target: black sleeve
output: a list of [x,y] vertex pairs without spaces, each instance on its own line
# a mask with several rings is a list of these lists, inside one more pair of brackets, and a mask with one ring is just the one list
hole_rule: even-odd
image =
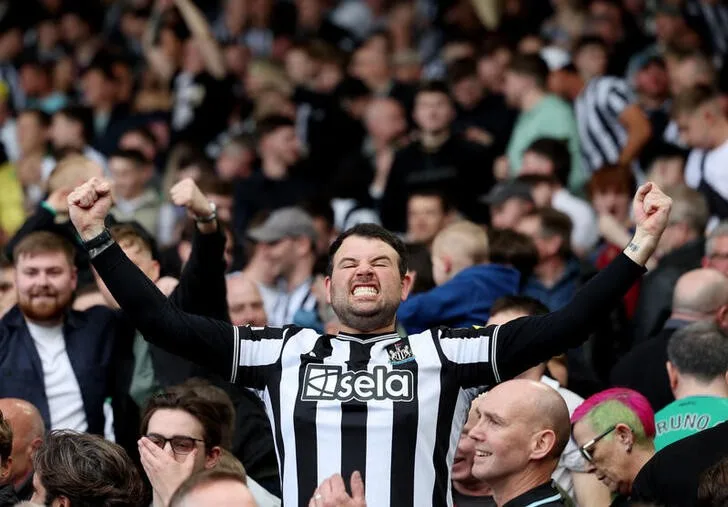
[[407,191],[404,178],[407,161],[405,160],[406,152],[400,149],[394,156],[390,172],[387,183],[379,204],[379,211],[383,226],[388,229],[395,232],[404,232],[406,229],[406,213]]
[[610,312],[636,280],[645,272],[645,268],[635,263],[622,253],[583,287],[574,297],[570,303],[560,310],[543,316],[523,317],[497,327],[493,333],[495,344],[494,368],[497,373],[496,380],[501,381],[515,377],[529,368],[584,342],[596,323]]
[[218,230],[212,233],[204,234],[195,228],[191,254],[180,278],[179,283],[170,296],[174,305],[186,312],[229,322],[226,294],[224,250],[225,246],[225,237],[218,226]]
[[[231,378],[231,365],[237,365],[237,359],[233,359],[234,350],[238,350],[240,343],[234,343],[234,337],[239,335],[229,323],[185,313],[175,306],[126,256],[115,241],[92,261],[94,267],[135,328],[139,330],[148,341],[171,353],[190,360],[203,367],[219,374],[225,378]],[[248,328],[242,328],[238,330],[243,340],[251,332]]]

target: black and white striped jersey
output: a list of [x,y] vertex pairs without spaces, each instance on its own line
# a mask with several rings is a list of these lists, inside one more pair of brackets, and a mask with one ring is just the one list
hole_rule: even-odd
[[619,121],[619,116],[633,101],[631,90],[625,80],[613,77],[598,77],[590,80],[577,98],[575,104],[575,110],[583,159],[589,175],[606,165],[617,163],[621,152],[627,140],[627,134],[626,130]]
[[313,330],[290,326],[279,328],[234,327],[227,323],[184,313],[171,304],[114,244],[92,260],[93,264],[129,318],[149,341],[225,376],[234,382],[260,391],[272,426],[281,475],[284,506],[307,506],[316,486],[335,472],[348,477],[356,469],[363,474],[368,505],[380,507],[451,506],[450,471],[466,407],[465,389],[511,378],[535,364],[582,342],[601,316],[606,315],[644,270],[623,255],[589,282],[578,297],[561,311],[542,316],[522,318],[498,327],[462,329],[435,328],[416,335],[321,335]]

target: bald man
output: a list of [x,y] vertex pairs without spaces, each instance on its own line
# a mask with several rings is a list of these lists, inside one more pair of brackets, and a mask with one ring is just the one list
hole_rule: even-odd
[[262,297],[257,285],[240,273],[229,276],[226,281],[227,291],[227,299],[229,314],[232,324],[237,326],[246,325],[251,325],[257,327],[262,327],[267,325],[267,318]]
[[169,507],[192,507],[201,506],[232,507],[256,507],[256,503],[250,491],[247,487],[244,478],[235,473],[223,471],[217,471],[213,469],[194,474],[182,483],[170,500]]
[[635,347],[617,363],[611,373],[611,382],[613,386],[628,387],[642,393],[649,401],[656,413],[674,400],[665,364],[668,362],[667,345],[670,338],[675,331],[692,322],[703,320],[713,320],[721,329],[728,330],[728,278],[719,271],[707,267],[687,272],[679,278],[673,292],[672,313],[661,331],[653,337]]
[[34,405],[24,400],[13,398],[0,398],[0,410],[9,422],[13,431],[12,464],[9,480],[14,485],[18,498],[22,500],[28,500],[32,496],[33,490],[32,482],[33,468],[32,460],[36,450],[41,446],[45,435],[45,429],[42,416]]
[[570,438],[570,422],[568,409],[561,395],[552,388],[540,382],[516,378],[498,385],[475,400],[474,407],[478,420],[469,434],[475,441],[475,456],[472,470],[473,476],[489,484],[496,504],[500,507],[507,505],[537,505],[541,507],[565,506],[559,491],[552,484],[551,477]]

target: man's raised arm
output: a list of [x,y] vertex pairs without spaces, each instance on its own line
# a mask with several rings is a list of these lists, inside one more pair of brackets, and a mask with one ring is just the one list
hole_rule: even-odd
[[610,313],[626,292],[645,271],[644,266],[655,250],[668,222],[672,200],[653,183],[647,183],[638,189],[633,202],[633,212],[636,225],[636,231],[631,241],[622,254],[618,256],[579,291],[568,305],[558,311],[541,316],[520,318],[496,328],[493,333],[495,355],[492,360],[498,381],[513,377],[535,365],[584,342],[599,321]]
[[71,219],[85,245],[88,249],[94,266],[111,293],[137,329],[141,331],[147,340],[170,352],[190,360],[227,378],[231,377],[233,368],[237,366],[237,358],[233,358],[235,344],[233,326],[225,322],[184,313],[173,305],[159,290],[126,256],[121,249],[111,238],[104,226],[104,220],[112,204],[110,182],[93,178],[69,194],[68,200]]

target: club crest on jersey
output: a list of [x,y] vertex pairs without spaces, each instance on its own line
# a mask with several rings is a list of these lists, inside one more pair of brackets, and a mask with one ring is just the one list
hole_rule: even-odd
[[401,340],[386,347],[389,358],[390,364],[395,365],[400,365],[409,362],[414,361],[415,357],[408,342]]
[[301,394],[301,401],[339,401],[344,402],[354,400],[365,402],[373,400],[390,400],[395,402],[412,401],[414,392],[414,378],[412,372],[408,370],[395,370],[389,371],[385,365],[375,366],[371,372],[365,370],[344,372],[342,366],[323,364],[307,364]]

